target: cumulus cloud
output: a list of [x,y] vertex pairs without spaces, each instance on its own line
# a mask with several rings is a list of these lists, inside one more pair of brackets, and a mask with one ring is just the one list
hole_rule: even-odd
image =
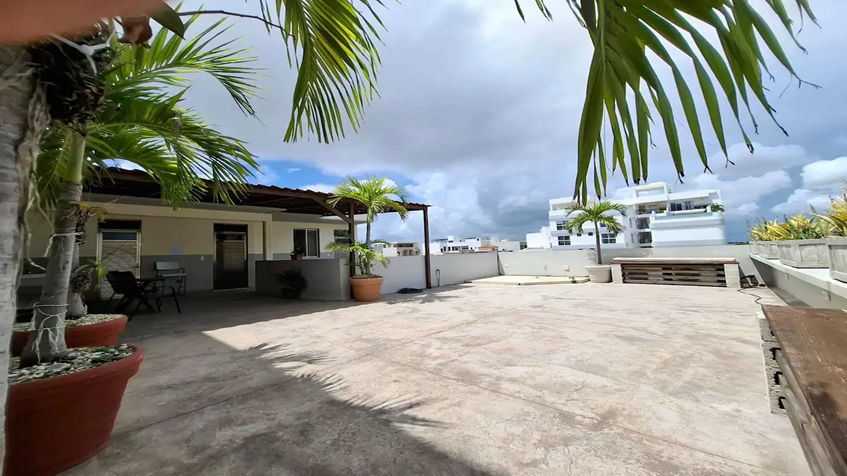
[[265,165],[259,167],[259,171],[256,175],[256,182],[261,185],[272,185],[281,177],[269,167]]
[[[548,23],[526,5],[527,23],[522,23],[509,0],[444,0],[436,2],[393,3],[381,14],[389,31],[382,35],[379,97],[368,107],[362,127],[337,143],[326,145],[307,140],[285,145],[280,139],[287,126],[295,75],[287,66],[280,40],[247,20],[236,20],[231,36],[244,36],[268,76],[261,81],[268,102],[255,105],[263,124],[244,117],[230,101],[218,100],[226,94],[212,80],[199,83],[188,92],[190,102],[226,133],[245,140],[262,160],[299,160],[333,175],[387,173],[409,179],[413,198],[433,204],[431,227],[440,235],[495,234],[514,239],[536,230],[547,222],[547,199],[573,195],[577,135],[592,47],[585,30],[577,26],[564,4],[552,7],[557,20]],[[819,54],[801,55],[792,47],[786,51],[804,78],[824,86],[823,90],[791,88],[782,98],[771,95],[782,125],[791,132],[791,145],[785,145],[786,137],[761,113],[756,113],[761,122],[755,155],[751,156],[743,144],[732,145],[729,152],[736,165],[725,168],[714,137],[705,137],[716,179],[693,177],[691,171],[702,170],[691,142],[680,128],[688,185],[721,189],[736,215],[755,214],[785,200],[790,191],[792,176],[799,183],[799,167],[826,157],[842,156],[845,139],[840,125],[847,123],[847,97],[840,94],[847,57]],[[847,41],[847,29],[827,28],[804,30],[803,43],[813,52],[831,51]],[[650,164],[650,181],[677,181],[657,122]],[[386,216],[376,224],[381,236],[422,240],[416,219],[403,224]],[[845,2],[821,2],[814,7],[821,18],[840,18],[847,14]],[[224,0],[188,0],[186,7],[226,8],[230,4]],[[733,120],[726,116],[724,123],[731,145],[741,141]],[[609,192],[625,186],[618,174],[610,179]],[[673,77],[659,66],[658,73],[673,90]]]
[[702,174],[695,178],[688,188],[705,189],[720,189],[726,213],[730,215],[749,215],[756,212],[759,208],[758,201],[768,195],[777,191],[788,188],[792,185],[792,180],[788,173],[783,170],[777,170],[764,173],[759,176],[750,176],[742,177],[732,180],[725,180],[720,176],[712,174]]
[[847,178],[847,157],[841,157],[834,159],[817,161],[804,166],[801,175],[804,189],[831,191],[839,189],[843,187]]
[[812,206],[819,210],[824,210],[828,208],[830,204],[830,195],[824,194],[806,189],[797,189],[788,197],[786,201],[771,208],[771,212],[788,215],[799,213],[809,213]]

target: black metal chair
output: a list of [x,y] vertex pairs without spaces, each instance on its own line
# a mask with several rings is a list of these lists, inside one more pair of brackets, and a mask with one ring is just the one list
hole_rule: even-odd
[[[159,286],[148,284],[141,287],[132,272],[126,271],[111,271],[107,273],[107,279],[114,292],[109,302],[115,294],[123,295],[115,308],[115,312],[123,312],[133,301],[137,300],[138,302],[132,311],[127,316],[130,321],[141,305],[145,306],[152,312],[161,311],[161,298],[166,297],[173,297],[178,313],[181,313],[176,291],[172,286]],[[150,302],[152,298],[156,304],[156,310]],[[170,288],[170,293],[165,291]]]

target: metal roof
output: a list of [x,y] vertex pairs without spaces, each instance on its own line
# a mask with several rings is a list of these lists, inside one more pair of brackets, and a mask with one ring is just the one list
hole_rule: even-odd
[[[268,185],[248,184],[246,193],[233,198],[233,206],[247,206],[283,209],[289,213],[299,213],[311,215],[332,216],[342,214],[349,215],[351,204],[355,215],[365,214],[367,210],[360,202],[343,198],[334,208],[340,213],[335,213],[329,209],[327,202],[333,194],[313,191]],[[161,198],[160,186],[144,170],[132,170],[115,167],[99,168],[100,177],[86,186],[85,191],[89,193],[144,198]],[[426,209],[430,205],[415,203],[402,203],[410,211]],[[211,191],[199,199],[203,203],[215,203]],[[206,180],[210,190],[213,181]]]

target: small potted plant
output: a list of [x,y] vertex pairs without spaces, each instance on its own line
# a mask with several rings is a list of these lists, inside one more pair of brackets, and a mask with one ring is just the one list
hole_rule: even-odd
[[300,269],[290,269],[274,275],[278,284],[280,285],[282,297],[285,299],[298,299],[304,290],[308,288],[308,282]]
[[719,204],[711,204],[709,208],[711,212],[725,212],[725,209],[723,205]]
[[293,250],[291,251],[290,256],[291,260],[301,260],[305,254],[305,252],[302,247],[298,246],[294,246]]

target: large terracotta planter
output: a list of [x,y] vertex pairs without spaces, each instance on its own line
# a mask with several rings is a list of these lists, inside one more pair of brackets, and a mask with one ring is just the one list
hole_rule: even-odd
[[380,277],[375,277],[371,278],[350,278],[349,282],[352,287],[352,292],[354,300],[361,302],[371,302],[379,299],[381,288],[384,278]]
[[[114,346],[118,344],[119,337],[120,333],[124,330],[127,324],[127,317],[124,316],[119,318],[87,325],[66,328],[65,333],[65,339],[68,348],[90,347],[103,346]],[[13,333],[10,346],[10,352],[13,357],[19,356],[25,346],[30,333],[27,331],[17,331]]]
[[55,377],[10,385],[8,393],[6,424],[6,456],[3,475],[8,476],[53,476],[91,458],[105,448],[108,443],[127,383],[138,371],[144,356],[140,349],[133,347],[135,352],[124,359],[91,369]]
[[806,239],[804,240],[790,240],[778,242],[779,258],[780,263],[795,268],[828,268],[830,261],[828,248],[826,242],[822,239]]

